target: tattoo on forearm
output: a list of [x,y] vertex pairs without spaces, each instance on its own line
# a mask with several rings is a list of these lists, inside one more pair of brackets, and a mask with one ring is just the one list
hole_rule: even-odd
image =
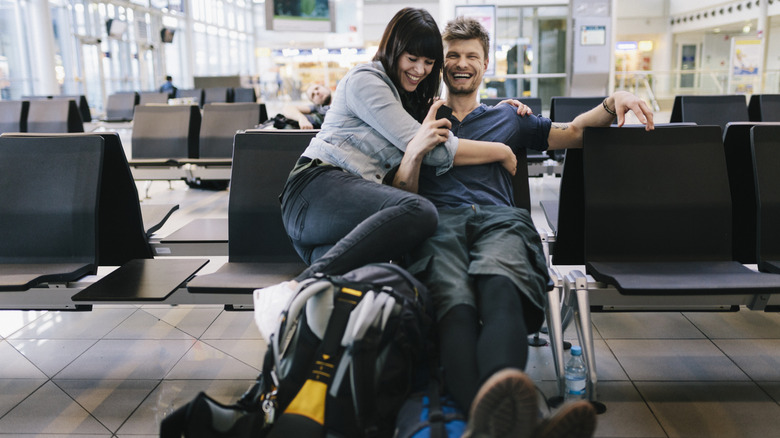
[[399,181],[398,183],[401,189],[402,188],[407,186],[407,183],[404,181]]
[[566,123],[552,123],[552,128],[555,129],[565,130],[568,129],[569,125]]

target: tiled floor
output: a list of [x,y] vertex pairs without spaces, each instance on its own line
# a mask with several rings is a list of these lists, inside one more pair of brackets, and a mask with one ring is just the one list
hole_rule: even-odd
[[[127,437],[156,436],[161,418],[202,391],[226,403],[239,397],[258,374],[265,346],[254,324],[252,312],[228,312],[217,306],[104,305],[87,312],[27,311],[0,311],[0,436],[72,436]],[[599,382],[599,399],[607,405],[607,412],[599,416],[596,437],[780,437],[780,315],[743,310],[736,313],[671,312],[663,313],[602,313],[593,315]],[[162,235],[198,217],[227,217],[227,193],[191,190],[177,183],[172,191],[160,181],[153,186],[151,202],[180,202],[181,208],[162,231]],[[532,348],[527,372],[549,396],[556,392],[550,347]],[[556,197],[558,180],[550,176],[531,180],[533,202]],[[539,227],[545,227],[541,213],[535,209],[533,216]],[[567,330],[565,338],[577,342],[573,329]]]

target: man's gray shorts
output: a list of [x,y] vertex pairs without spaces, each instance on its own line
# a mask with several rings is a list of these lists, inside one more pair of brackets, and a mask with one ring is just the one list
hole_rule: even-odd
[[543,309],[546,303],[546,292],[550,282],[540,238],[528,211],[520,208],[501,206],[472,206],[452,209],[440,209],[438,227],[435,234],[414,251],[410,259],[409,270],[428,286],[437,316],[439,320],[455,305],[466,304],[476,308],[474,275],[489,274],[506,276],[536,305]]

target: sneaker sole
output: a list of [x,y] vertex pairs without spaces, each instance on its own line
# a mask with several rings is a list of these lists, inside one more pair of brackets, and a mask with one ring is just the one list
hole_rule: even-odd
[[527,375],[518,370],[508,369],[497,372],[483,384],[473,402],[470,414],[469,428],[470,432],[466,436],[477,438],[491,437],[496,438],[510,437],[515,438],[530,438],[534,431],[538,417],[538,411],[537,398],[534,383]]
[[588,438],[592,437],[595,431],[597,414],[595,409],[588,401],[578,401],[571,403],[565,404],[555,415],[541,425],[539,429],[536,433],[536,438]]

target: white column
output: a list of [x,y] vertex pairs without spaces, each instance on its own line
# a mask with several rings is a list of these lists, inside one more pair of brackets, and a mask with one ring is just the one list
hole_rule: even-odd
[[766,81],[768,50],[770,32],[770,28],[768,25],[768,1],[761,1],[759,4],[759,15],[757,19],[757,34],[762,44],[762,57],[760,71],[759,88],[754,92],[757,94],[764,93],[764,88]]
[[55,49],[53,27],[50,10],[49,0],[29,0],[28,29],[27,35],[30,49],[30,61],[32,68],[32,83],[34,95],[60,95],[60,87],[56,80],[55,65]]

